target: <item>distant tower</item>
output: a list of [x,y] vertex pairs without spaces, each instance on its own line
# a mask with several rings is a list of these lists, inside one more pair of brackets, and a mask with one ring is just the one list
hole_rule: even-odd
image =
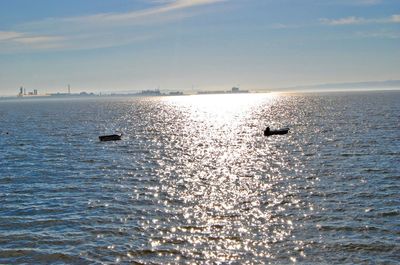
[[70,94],[71,93],[70,88],[70,84],[68,84],[68,94]]
[[23,88],[23,92],[25,92],[22,94],[26,95],[26,90],[27,89]]
[[231,91],[232,89],[232,92],[239,92],[239,88],[237,87],[232,87]]
[[36,95],[38,94],[37,91],[38,93],[37,89],[34,89],[34,90],[33,94]]

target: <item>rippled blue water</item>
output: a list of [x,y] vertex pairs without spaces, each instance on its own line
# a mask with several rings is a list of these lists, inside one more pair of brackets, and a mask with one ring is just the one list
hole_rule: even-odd
[[[217,95],[146,98],[108,98],[65,100],[0,101],[0,264],[6,264],[136,264],[164,264],[209,263],[258,264],[396,264],[400,263],[400,91],[346,93]],[[274,128],[291,127],[289,135],[264,137],[262,132],[267,124]],[[98,135],[123,131],[123,140],[118,142],[98,142]]]

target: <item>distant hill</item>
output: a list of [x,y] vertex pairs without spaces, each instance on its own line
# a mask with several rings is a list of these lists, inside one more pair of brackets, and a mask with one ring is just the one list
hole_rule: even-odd
[[284,88],[276,89],[279,90],[331,90],[360,89],[400,89],[400,80],[386,80],[384,81],[373,81],[363,82],[341,83],[332,83],[322,84],[303,86],[299,86]]

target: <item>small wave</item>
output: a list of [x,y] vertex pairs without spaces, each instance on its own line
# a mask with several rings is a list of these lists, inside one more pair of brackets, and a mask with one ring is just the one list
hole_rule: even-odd
[[381,212],[377,214],[382,217],[387,217],[396,216],[400,215],[400,211],[396,210],[392,210],[394,211],[391,211]]
[[351,157],[355,156],[356,157],[361,156],[365,156],[369,154],[357,153],[342,153],[341,156],[344,157]]
[[178,255],[182,254],[181,251],[174,249],[165,249],[167,248],[159,249],[150,249],[146,248],[148,249],[130,250],[128,253],[128,255],[133,256],[139,256],[141,257],[151,255],[155,255],[162,254],[166,255],[170,254],[174,255]]
[[90,263],[81,257],[67,254],[63,253],[50,253],[29,249],[4,249],[0,251],[0,262],[5,262],[11,264],[17,263],[36,264],[51,264],[56,263],[77,264],[88,264]]
[[400,251],[400,247],[398,245],[375,241],[376,242],[366,243],[339,243],[328,246],[328,248],[337,251],[342,251],[357,252],[361,251],[376,252],[391,252],[396,250]]

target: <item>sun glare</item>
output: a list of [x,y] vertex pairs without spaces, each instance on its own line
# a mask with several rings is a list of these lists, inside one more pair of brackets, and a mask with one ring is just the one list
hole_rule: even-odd
[[215,126],[229,124],[231,128],[233,124],[238,124],[250,114],[254,108],[260,108],[261,104],[266,105],[272,104],[277,95],[273,94],[261,93],[259,94],[223,94],[203,95],[199,95],[183,97],[173,97],[165,98],[169,103],[175,105],[179,108],[189,110],[190,115],[190,119],[198,121],[202,120],[207,123],[211,123],[210,126]]

